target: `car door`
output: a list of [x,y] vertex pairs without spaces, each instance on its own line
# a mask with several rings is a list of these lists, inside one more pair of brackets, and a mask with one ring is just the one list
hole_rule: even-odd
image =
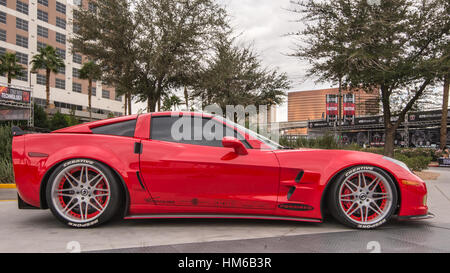
[[[143,179],[157,205],[176,206],[190,206],[203,207],[259,209],[266,210],[275,209],[276,206],[279,176],[279,166],[276,157],[272,151],[252,149],[243,138],[242,142],[247,146],[248,155],[237,155],[233,149],[222,147],[221,138],[207,141],[204,137],[187,140],[178,140],[174,139],[172,128],[181,117],[165,116],[154,116],[151,120],[151,135],[150,139],[142,141],[142,151],[140,163],[140,167]],[[231,128],[216,120],[197,116],[192,118],[191,127],[191,135],[205,128],[205,124],[209,121],[216,122],[218,126],[224,126],[224,133],[229,136],[241,136]]]

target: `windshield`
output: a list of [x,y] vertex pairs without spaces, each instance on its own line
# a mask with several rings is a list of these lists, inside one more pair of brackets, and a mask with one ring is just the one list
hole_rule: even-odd
[[271,149],[273,150],[277,150],[286,149],[286,148],[273,141],[268,138],[261,135],[238,124],[231,121],[220,116],[215,116],[215,118],[224,122],[228,125],[234,127],[248,135],[252,138],[256,139],[262,142],[266,145]]

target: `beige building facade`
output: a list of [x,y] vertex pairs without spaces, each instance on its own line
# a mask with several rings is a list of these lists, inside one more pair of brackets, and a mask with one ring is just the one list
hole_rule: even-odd
[[[16,53],[19,61],[26,69],[27,73],[22,77],[12,80],[12,85],[32,87],[34,102],[39,105],[44,105],[46,96],[45,89],[45,71],[40,71],[36,74],[30,74],[31,67],[30,63],[34,55],[38,53],[39,48],[50,45],[56,48],[58,54],[64,59],[66,67],[56,74],[52,73],[50,81],[51,92],[50,97],[51,102],[63,113],[75,108],[77,116],[86,117],[88,102],[88,82],[79,78],[79,71],[87,58],[73,52],[69,40],[73,35],[73,10],[81,7],[88,8],[88,0],[0,0],[0,54],[7,52]],[[114,88],[105,85],[98,81],[93,84],[93,93],[92,106],[95,119],[105,118],[108,114],[123,115],[124,109],[124,100],[122,96],[116,96]],[[6,78],[0,76],[0,81],[6,83]]]

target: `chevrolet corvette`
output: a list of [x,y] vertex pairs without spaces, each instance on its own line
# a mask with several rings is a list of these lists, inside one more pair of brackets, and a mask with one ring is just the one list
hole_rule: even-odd
[[[372,229],[382,225],[394,217],[399,220],[424,219],[432,217],[427,208],[427,189],[424,181],[411,172],[405,164],[394,159],[376,154],[344,150],[288,149],[254,132],[223,118],[203,113],[177,112],[167,112],[127,116],[92,122],[58,130],[47,134],[26,133],[17,127],[13,128],[12,156],[20,209],[50,209],[56,218],[68,226],[79,228],[92,227],[106,222],[117,216],[126,219],[183,218],[229,218],[262,219],[321,222],[329,213],[343,224],[353,228]],[[183,134],[194,137],[179,137],[176,128],[182,119],[189,118],[190,122],[183,122]]]

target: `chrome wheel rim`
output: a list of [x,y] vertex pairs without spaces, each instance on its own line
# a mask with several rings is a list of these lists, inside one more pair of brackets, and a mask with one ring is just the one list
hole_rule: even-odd
[[84,223],[92,221],[96,219],[102,215],[108,206],[110,199],[110,184],[105,174],[97,168],[86,164],[76,164],[68,167],[62,170],[55,179],[53,184],[51,193],[54,206],[60,215],[67,220],[78,223]]
[[346,217],[352,221],[358,224],[370,225],[376,223],[385,218],[391,209],[392,205],[392,189],[386,178],[377,172],[364,170],[356,172],[344,180],[339,189],[339,204]]

